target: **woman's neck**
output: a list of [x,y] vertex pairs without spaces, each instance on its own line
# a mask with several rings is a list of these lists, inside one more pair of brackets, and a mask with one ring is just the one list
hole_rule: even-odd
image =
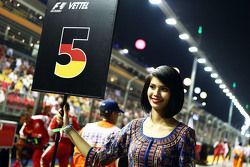
[[160,115],[157,111],[153,110],[152,110],[150,114],[150,118],[152,123],[156,125],[168,125],[168,126],[172,125],[176,125],[176,124],[178,121],[173,118],[165,118]]

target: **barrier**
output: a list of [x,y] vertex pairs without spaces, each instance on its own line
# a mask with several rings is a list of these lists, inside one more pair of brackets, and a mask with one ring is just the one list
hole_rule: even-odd
[[15,140],[15,136],[17,125],[17,123],[12,121],[0,120],[0,149],[9,149],[9,167],[11,163],[11,150],[14,145]]

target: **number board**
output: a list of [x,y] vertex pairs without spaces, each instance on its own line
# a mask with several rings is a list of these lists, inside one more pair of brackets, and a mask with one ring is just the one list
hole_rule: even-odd
[[82,0],[66,0],[62,1],[54,0],[49,0],[43,24],[43,29],[40,41],[40,45],[37,59],[35,73],[32,88],[32,90],[46,92],[89,97],[103,98],[104,96],[108,72],[111,53],[112,39],[118,0],[90,0],[86,1]]

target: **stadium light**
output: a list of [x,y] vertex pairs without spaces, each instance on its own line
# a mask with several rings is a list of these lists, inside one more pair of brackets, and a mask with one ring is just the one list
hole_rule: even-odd
[[219,88],[224,89],[226,88],[226,85],[225,84],[221,84],[220,83]]
[[197,61],[199,62],[197,63],[204,64],[206,63],[206,59],[204,58],[199,58]]
[[207,72],[211,72],[212,71],[212,67],[208,66],[204,67],[204,70]]
[[150,3],[156,5],[160,4],[161,2],[161,0],[149,0]]
[[189,50],[192,54],[193,53],[198,51],[198,48],[194,46],[190,47],[189,46]]
[[172,18],[169,18],[164,21],[169,25],[176,25],[177,23],[176,19]]
[[211,78],[218,78],[218,74],[217,73],[213,73],[209,76],[211,76]]
[[185,33],[181,34],[180,33],[179,38],[183,40],[188,40],[189,39],[189,35]]
[[217,84],[221,84],[222,82],[222,80],[220,79],[216,79],[215,82]]
[[224,89],[223,90],[224,93],[228,93],[229,91],[230,90],[226,88]]

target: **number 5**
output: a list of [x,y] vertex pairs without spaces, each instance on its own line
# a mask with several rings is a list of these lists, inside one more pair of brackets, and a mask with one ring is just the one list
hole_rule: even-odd
[[87,59],[87,57],[84,51],[78,48],[73,48],[75,40],[76,41],[88,41],[89,34],[90,28],[88,27],[63,27],[62,31],[61,38],[58,55],[64,56],[67,55],[70,57],[70,61],[68,64],[64,65],[60,64],[61,63],[56,62],[54,74],[62,78],[73,78],[81,74],[83,71],[86,65]]

